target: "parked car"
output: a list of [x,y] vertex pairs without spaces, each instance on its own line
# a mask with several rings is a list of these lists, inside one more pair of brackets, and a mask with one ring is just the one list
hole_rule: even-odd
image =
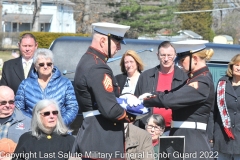
[[[86,51],[90,44],[92,39],[89,37],[61,37],[53,41],[50,47],[54,54],[54,61],[55,65],[59,68],[63,75],[73,81],[76,67],[81,57]],[[127,50],[131,49],[137,51],[143,60],[145,64],[144,70],[151,68],[159,64],[159,59],[158,61],[156,54],[158,45],[163,41],[159,40],[147,40],[129,39],[125,39],[127,44],[121,46],[121,50],[117,53],[115,57],[119,58],[119,60],[115,60],[111,61],[108,65],[110,66],[114,73],[114,75],[121,73],[120,69],[120,58],[125,52]],[[240,45],[220,44],[210,43],[206,43],[207,48],[212,48],[215,52],[211,60],[207,64],[213,76],[214,83],[216,84],[219,78],[225,75],[226,70],[228,63],[232,57],[236,54],[240,53]],[[82,122],[82,115],[80,112],[79,115],[71,126],[74,130],[75,135]]]

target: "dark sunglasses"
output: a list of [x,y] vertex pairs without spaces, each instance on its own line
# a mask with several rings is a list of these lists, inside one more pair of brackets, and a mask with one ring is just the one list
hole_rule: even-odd
[[53,115],[58,115],[58,111],[51,111],[53,112],[48,111],[47,112],[39,113],[45,117],[45,116],[49,116],[52,112]]
[[51,63],[41,63],[37,64],[41,67],[45,66],[45,64],[49,67],[52,66],[53,63],[49,62]]
[[7,101],[2,101],[1,100],[0,105],[6,105],[7,103],[11,105],[13,105],[15,101],[14,100],[11,100]]

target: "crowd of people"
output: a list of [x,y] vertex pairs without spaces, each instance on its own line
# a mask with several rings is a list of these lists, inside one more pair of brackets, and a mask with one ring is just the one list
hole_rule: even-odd
[[[81,58],[76,68],[75,78],[73,84],[69,79],[65,78],[54,64],[54,55],[50,49],[38,48],[38,44],[33,34],[27,32],[21,36],[19,42],[20,57],[4,62],[0,84],[0,159],[121,159],[131,160],[136,159],[157,160],[161,157],[160,150],[161,136],[183,136],[185,139],[184,152],[180,158],[191,159],[201,159],[236,160],[240,159],[240,147],[238,138],[239,124],[238,115],[240,98],[240,54],[234,56],[228,65],[227,74],[220,79],[215,90],[212,76],[205,62],[210,60],[214,53],[213,49],[206,49],[205,42],[197,40],[173,42],[165,41],[159,44],[156,56],[160,65],[144,71],[144,62],[134,50],[127,50],[123,55],[119,65],[123,74],[115,75],[107,64],[107,60],[115,55],[121,48],[121,44],[125,44],[124,37],[130,26],[104,22],[92,23],[93,31],[92,43]],[[76,136],[72,135],[70,125],[75,119],[80,108],[83,115],[83,122]],[[164,153],[168,155],[163,157],[166,159],[179,159],[175,154],[179,149],[171,147]],[[213,147],[209,146],[212,142]]]

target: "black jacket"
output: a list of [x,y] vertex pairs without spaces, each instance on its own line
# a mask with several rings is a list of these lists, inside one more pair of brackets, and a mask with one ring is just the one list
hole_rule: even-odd
[[125,73],[121,74],[119,74],[114,77],[116,78],[119,88],[121,94],[122,92],[122,91],[126,82],[127,78],[127,74]]
[[[227,107],[231,122],[231,130],[233,134],[235,139],[233,140],[228,138],[223,128],[223,125],[219,111],[217,103],[217,99],[215,96],[215,102],[213,114],[210,119],[213,123],[214,127],[213,134],[211,134],[214,141],[214,150],[222,153],[229,154],[240,154],[240,115],[239,117],[240,111],[240,87],[238,86],[236,90],[233,88],[232,83],[232,78],[231,78],[227,76],[223,76],[220,80],[226,81],[225,95],[225,99]],[[217,96],[217,91],[216,94]]]
[[[138,82],[135,90],[135,94],[137,97],[145,93],[153,93],[153,94],[157,92],[156,90],[157,88],[158,78],[160,69],[160,65],[145,71],[141,74],[138,80]],[[187,74],[178,67],[176,66],[174,66],[174,72],[171,89],[176,89],[180,87],[184,84],[188,77],[187,78]],[[137,126],[144,129],[147,118],[152,114],[152,108],[149,109],[151,109],[151,113],[147,116],[143,117],[142,119],[138,120],[135,122],[133,123]]]
[[[4,63],[2,71],[2,77],[0,83],[0,85],[5,85],[9,87],[14,90],[15,96],[21,82],[25,79],[24,74],[24,72],[22,62],[22,57],[17,57],[19,58],[9,60],[5,62]],[[30,68],[29,72],[34,68],[32,64],[31,70]],[[31,74],[28,74],[28,75],[29,76]]]
[[119,96],[118,87],[116,80],[110,67],[106,64],[107,58],[104,54],[97,50],[92,47],[89,47],[86,53],[82,57],[77,67],[75,76],[74,81],[74,86],[76,97],[82,112],[97,110],[102,114],[85,118],[84,119],[82,125],[77,135],[75,143],[74,142],[73,152],[84,153],[96,152],[105,153],[111,153],[115,154],[117,150],[119,154],[124,152],[124,126],[121,120],[127,112],[117,103],[116,96]]
[[[207,67],[204,67],[199,70],[193,73],[193,77],[188,79],[187,83],[183,86],[177,90],[166,92],[158,92],[157,97],[144,100],[144,106],[154,106],[170,108],[172,109],[172,117],[173,121],[180,121],[199,122],[207,124],[209,119],[211,108],[214,103],[214,86],[212,76]],[[186,128],[171,128],[170,132],[170,136],[185,136],[185,153],[197,153],[197,157],[193,159],[199,160],[202,159],[212,159],[209,155],[203,154],[211,151],[206,130],[203,130],[191,128],[190,129]],[[189,84],[193,82],[196,84],[195,88],[189,85]]]

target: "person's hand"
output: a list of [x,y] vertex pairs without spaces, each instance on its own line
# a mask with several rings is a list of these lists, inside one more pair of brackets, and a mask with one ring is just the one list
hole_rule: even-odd
[[145,93],[141,95],[137,98],[142,102],[143,102],[144,99],[150,97],[154,95],[150,93]]
[[136,106],[141,104],[141,101],[135,96],[131,94],[125,94],[121,96],[118,98],[123,98],[127,100],[127,104],[131,107]]

